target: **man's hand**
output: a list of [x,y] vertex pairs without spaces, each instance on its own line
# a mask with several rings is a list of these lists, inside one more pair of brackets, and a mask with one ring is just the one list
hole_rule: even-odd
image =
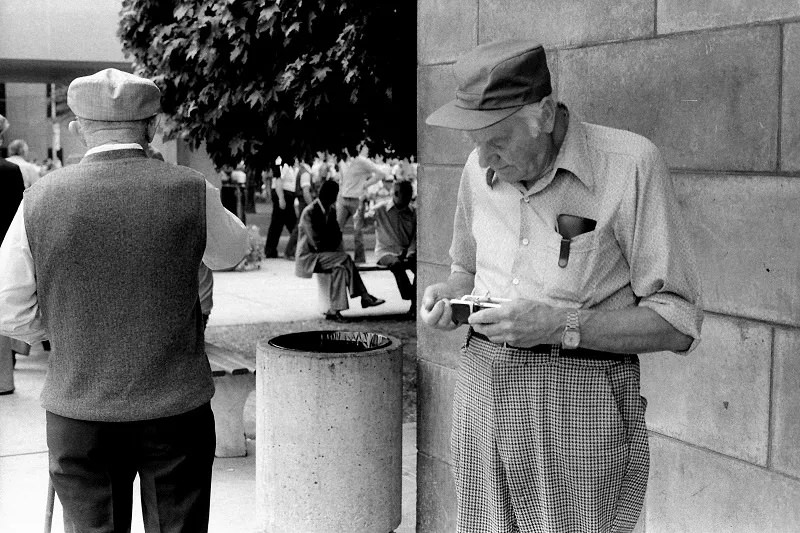
[[421,321],[426,324],[435,328],[443,330],[453,330],[458,326],[452,322],[452,312],[449,301],[453,298],[457,298],[457,295],[452,294],[452,290],[447,283],[439,283],[426,287],[421,303],[420,314]]
[[469,318],[469,324],[479,333],[483,334],[493,342],[500,344],[505,343],[517,347],[530,347],[540,344],[559,344],[566,322],[566,309],[560,309],[540,304],[530,300],[516,299],[497,308],[486,309],[473,313]]
[[400,258],[396,256],[388,254],[381,259],[381,263],[382,265],[390,268],[396,265],[400,262]]
[[278,198],[279,204],[279,206],[278,206],[280,210],[285,210],[287,206],[286,207],[286,203],[285,198],[283,198],[282,196]]

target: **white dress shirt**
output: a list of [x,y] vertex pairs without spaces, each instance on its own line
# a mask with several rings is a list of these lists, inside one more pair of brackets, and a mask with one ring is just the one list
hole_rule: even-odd
[[[23,198],[0,248],[0,334],[22,340],[29,344],[47,339],[47,333],[42,326],[37,297],[35,271],[24,220],[24,202]],[[206,180],[206,246],[202,261],[212,270],[229,268],[237,265],[249,251],[249,242],[247,230],[242,221],[222,206],[219,190]],[[142,149],[139,144],[108,144],[88,150],[86,155],[113,150]]]

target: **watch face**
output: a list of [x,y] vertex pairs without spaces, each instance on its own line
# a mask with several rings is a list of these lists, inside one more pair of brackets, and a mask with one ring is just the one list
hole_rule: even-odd
[[569,349],[575,349],[579,346],[580,340],[580,332],[568,330],[564,332],[563,341],[562,343],[564,348]]

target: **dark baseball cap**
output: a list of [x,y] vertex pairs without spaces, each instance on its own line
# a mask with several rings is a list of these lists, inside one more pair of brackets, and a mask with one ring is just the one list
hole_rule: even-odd
[[491,42],[477,47],[457,60],[454,66],[454,72],[458,82],[455,99],[439,108],[425,120],[428,125],[464,130],[476,130],[488,127],[511,115],[525,105],[538,102],[552,93],[550,78],[544,47],[533,41],[514,40]]

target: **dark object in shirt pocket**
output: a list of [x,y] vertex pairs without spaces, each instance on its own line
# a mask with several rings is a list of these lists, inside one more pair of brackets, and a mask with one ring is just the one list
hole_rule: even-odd
[[595,220],[574,215],[564,214],[559,214],[557,217],[556,230],[562,237],[560,248],[558,264],[560,268],[566,268],[569,258],[571,240],[579,235],[593,231],[597,223]]

